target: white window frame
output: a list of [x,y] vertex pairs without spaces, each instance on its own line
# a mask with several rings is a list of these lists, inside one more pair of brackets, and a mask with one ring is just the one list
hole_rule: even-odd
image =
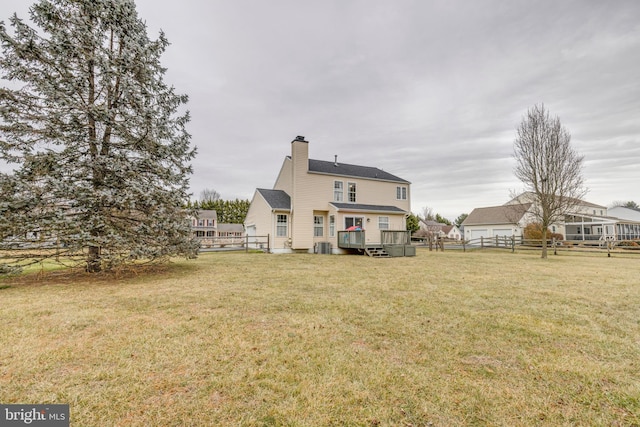
[[324,235],[324,217],[320,215],[314,215],[314,237],[323,237]]
[[378,219],[378,226],[379,230],[388,230],[389,228],[389,217],[387,216],[379,216]]
[[352,203],[356,203],[357,201],[357,183],[355,182],[348,182],[347,184],[348,202]]
[[352,220],[353,224],[350,225],[357,225],[358,221],[360,223],[360,227],[364,229],[364,225],[365,219],[364,217],[356,216],[345,216],[344,219],[344,226],[345,230],[351,226],[347,224],[347,220]]
[[407,200],[407,187],[403,186],[397,186],[396,189],[396,199],[399,200]]
[[335,235],[335,225],[336,223],[335,219],[335,215],[330,215],[329,218],[329,235],[330,237],[334,237]]
[[344,183],[345,182],[336,180],[335,182],[334,180],[334,201],[337,202],[343,202],[344,198]]
[[276,236],[279,237],[287,237],[288,235],[288,215],[284,214],[277,214],[276,217]]

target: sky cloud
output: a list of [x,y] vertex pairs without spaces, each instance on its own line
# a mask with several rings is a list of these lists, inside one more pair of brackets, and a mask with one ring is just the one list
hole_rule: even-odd
[[[304,135],[310,143],[310,157],[332,161],[336,153],[343,162],[377,166],[412,182],[412,210],[419,213],[425,205],[451,219],[476,207],[502,204],[509,199],[509,191],[522,189],[513,174],[512,146],[516,128],[528,108],[541,101],[571,131],[574,148],[585,156],[584,178],[590,190],[587,200],[605,205],[617,200],[640,200],[640,79],[640,2],[620,0],[613,5],[597,1],[482,1],[332,1],[302,2],[290,0],[263,2],[257,0],[164,2],[137,0],[138,12],[154,38],[162,27],[171,44],[163,59],[169,83],[190,97],[189,107],[193,118],[189,128],[199,152],[191,181],[195,197],[205,188],[217,189],[224,198],[250,198],[256,187],[271,187],[295,135]],[[26,18],[27,4],[22,0],[8,0],[0,5],[0,19],[6,20],[14,10]]]

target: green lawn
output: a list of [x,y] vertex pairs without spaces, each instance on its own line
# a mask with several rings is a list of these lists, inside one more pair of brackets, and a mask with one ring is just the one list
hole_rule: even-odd
[[374,259],[363,256],[279,255],[232,253],[204,254],[196,261],[178,261],[165,270],[152,273],[94,279],[56,271],[0,282],[0,346],[0,403],[70,403],[72,426],[327,426],[575,425],[640,426],[640,257],[560,254],[541,261],[538,253],[478,252],[430,252],[420,249],[414,258]]

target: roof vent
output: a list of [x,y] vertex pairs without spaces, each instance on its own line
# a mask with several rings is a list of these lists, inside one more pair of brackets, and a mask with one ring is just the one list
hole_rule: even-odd
[[303,136],[296,136],[295,140],[298,141],[305,141],[305,137]]
[[334,160],[334,166],[336,167],[338,166],[338,162],[337,161],[338,155],[334,155],[335,159]]

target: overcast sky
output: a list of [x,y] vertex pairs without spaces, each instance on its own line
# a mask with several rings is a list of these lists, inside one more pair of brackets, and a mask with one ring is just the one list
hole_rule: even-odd
[[[640,0],[549,1],[481,0],[476,1],[334,0],[310,1],[212,0],[136,0],[139,17],[147,23],[150,37],[156,38],[161,28],[172,44],[163,57],[168,82],[190,97],[192,142],[199,148],[190,187],[196,199],[204,188],[216,189],[225,199],[251,198],[256,187],[272,188],[285,156],[290,154],[290,143],[298,134],[307,137],[311,159],[332,160],[336,154],[340,162],[378,167],[412,182],[412,210],[419,214],[426,205],[450,220],[474,208],[506,203],[510,192],[523,189],[514,176],[513,143],[516,128],[529,107],[542,102],[570,131],[574,148],[585,157],[584,175],[590,202],[606,205],[618,200],[640,200]],[[27,18],[28,0],[2,0],[0,18],[6,22],[13,12]]]

